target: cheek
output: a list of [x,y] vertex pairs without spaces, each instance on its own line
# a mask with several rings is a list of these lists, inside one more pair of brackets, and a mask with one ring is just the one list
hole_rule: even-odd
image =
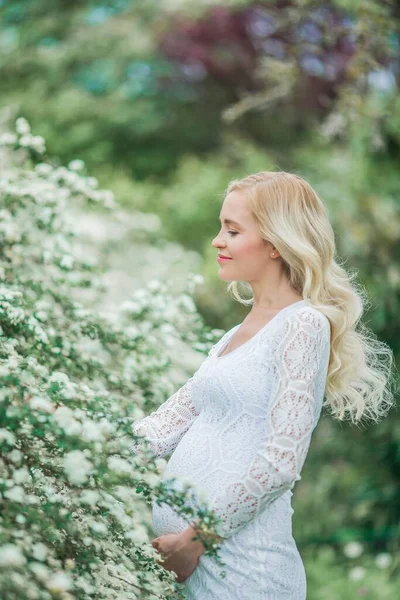
[[236,240],[238,241],[235,245],[235,253],[237,256],[250,257],[254,257],[259,256],[260,258],[262,254],[262,250],[258,241],[255,241],[247,239]]

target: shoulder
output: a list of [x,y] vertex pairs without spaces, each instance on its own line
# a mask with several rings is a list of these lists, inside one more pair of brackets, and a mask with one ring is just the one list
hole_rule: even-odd
[[327,316],[322,312],[309,303],[307,306],[301,307],[294,312],[300,322],[304,324],[308,324],[316,330],[319,331],[330,331],[330,322]]
[[279,334],[288,335],[295,335],[300,333],[304,336],[316,337],[321,340],[329,343],[331,334],[331,325],[328,317],[310,303],[295,308],[283,317],[278,326]]
[[273,375],[278,378],[309,383],[319,374],[325,373],[330,355],[330,322],[326,315],[309,303],[298,306],[287,312],[277,326],[272,342],[272,363],[274,367]]

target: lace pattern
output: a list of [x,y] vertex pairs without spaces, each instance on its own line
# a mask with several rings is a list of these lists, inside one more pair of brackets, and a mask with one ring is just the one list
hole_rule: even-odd
[[[147,438],[154,452],[160,457],[172,452],[163,476],[182,477],[208,496],[209,504],[221,521],[216,532],[222,537],[221,556],[226,566],[227,578],[222,580],[212,558],[202,555],[194,572],[185,582],[185,597],[194,600],[306,600],[306,581],[304,567],[291,533],[291,490],[299,479],[308,451],[313,431],[318,421],[323,401],[330,350],[330,326],[328,318],[305,300],[284,309],[249,341],[219,358],[218,354],[240,325],[233,327],[213,347],[192,378],[152,414],[133,424],[134,432]],[[156,535],[182,531],[190,524],[169,506],[153,504],[153,524]],[[140,449],[137,443],[132,450]]]
[[316,424],[315,417],[316,386],[320,375],[320,366],[323,347],[329,344],[330,330],[325,316],[306,310],[292,315],[284,323],[283,327],[279,332],[280,339],[273,359],[273,382],[268,403],[268,427],[265,433],[265,440],[258,449],[253,459],[241,479],[225,487],[214,500],[213,508],[223,522],[217,529],[218,534],[225,538],[235,533],[259,512],[287,490],[292,489],[296,481],[301,479],[300,473],[306,458],[311,439],[312,432]]
[[[151,449],[158,457],[162,457],[173,452],[180,441],[198,415],[198,413],[192,401],[191,387],[193,378],[191,378],[155,411],[140,421],[133,423],[132,430],[135,434],[145,437],[149,444]],[[132,452],[136,453],[140,451],[140,442],[136,442],[131,448]]]

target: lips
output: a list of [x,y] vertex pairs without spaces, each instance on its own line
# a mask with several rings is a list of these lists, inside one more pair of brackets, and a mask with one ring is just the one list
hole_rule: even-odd
[[233,260],[229,257],[225,257],[222,255],[218,255],[217,260],[218,263],[229,262],[227,261]]

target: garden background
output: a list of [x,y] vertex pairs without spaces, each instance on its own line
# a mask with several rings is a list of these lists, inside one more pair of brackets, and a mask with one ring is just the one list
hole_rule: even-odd
[[[137,419],[157,407],[193,374],[213,341],[243,319],[248,310],[228,297],[211,243],[219,228],[219,210],[228,181],[257,171],[281,169],[298,173],[308,180],[326,203],[335,232],[338,254],[369,294],[371,302],[363,321],[393,349],[398,364],[400,351],[400,189],[399,2],[370,0],[309,1],[187,0],[96,0],[0,0],[0,127],[3,182],[1,189],[2,311],[1,377],[3,382],[0,440],[3,455],[17,441],[9,437],[23,417],[6,412],[15,402],[11,392],[21,385],[21,401],[32,382],[22,383],[8,359],[14,351],[25,360],[31,355],[51,373],[62,373],[73,383],[94,384],[104,348],[112,338],[113,350],[108,349],[125,382],[102,372],[109,385],[100,402],[119,402],[121,413]],[[400,580],[400,418],[394,409],[382,423],[361,428],[322,416],[293,499],[293,534],[306,567],[309,600],[397,599]],[[111,586],[103,573],[102,587],[89,586],[91,566],[104,550],[100,543],[91,546],[89,559],[58,539],[50,562],[43,532],[28,532],[39,513],[20,516],[27,497],[10,494],[10,466],[5,458],[0,465],[3,512],[0,518],[0,587],[4,600],[30,589],[30,598],[159,598],[171,583],[147,567],[150,554],[129,554],[132,582]],[[57,257],[57,268],[64,273],[62,281],[54,275],[54,256],[41,260],[57,236],[52,218],[34,213],[44,196],[19,192],[37,177],[53,188],[51,209],[77,229],[74,239]],[[92,352],[99,362],[78,368],[79,356],[67,353],[71,318],[85,320],[75,339],[87,336],[100,344]],[[118,500],[140,507],[129,526],[142,533],[130,541],[144,544],[152,538],[149,506],[126,492]],[[53,310],[63,306],[65,340],[61,344],[53,327],[45,338],[47,306],[39,283],[47,282]],[[55,437],[50,440],[59,451],[80,452],[81,444],[110,442],[83,436],[59,421],[67,440],[62,448]],[[53,413],[38,402],[24,418],[51,430]],[[40,453],[31,458],[29,481],[19,456],[20,487],[37,485],[32,468],[41,464]],[[67,527],[43,502],[42,510],[57,531]],[[87,479],[68,479],[76,501]],[[16,304],[34,321],[5,313]],[[151,474],[137,493],[157,484],[149,459]],[[62,348],[58,362],[41,345]],[[47,399],[54,401],[61,388],[47,387]],[[25,279],[15,273],[15,256],[19,257]],[[31,220],[31,229],[18,236],[14,231]],[[91,397],[92,420],[102,404]],[[54,288],[62,283],[69,292],[58,297]],[[102,540],[105,532],[92,528],[93,539]],[[110,491],[115,481],[95,480]],[[33,428],[25,435],[40,437],[43,432]],[[72,299],[86,307],[74,313]],[[74,407],[85,411],[83,395]],[[120,491],[127,484],[121,467]],[[29,347],[27,329],[36,335]],[[19,340],[11,349],[4,339]],[[95,514],[95,500],[86,503]]]

